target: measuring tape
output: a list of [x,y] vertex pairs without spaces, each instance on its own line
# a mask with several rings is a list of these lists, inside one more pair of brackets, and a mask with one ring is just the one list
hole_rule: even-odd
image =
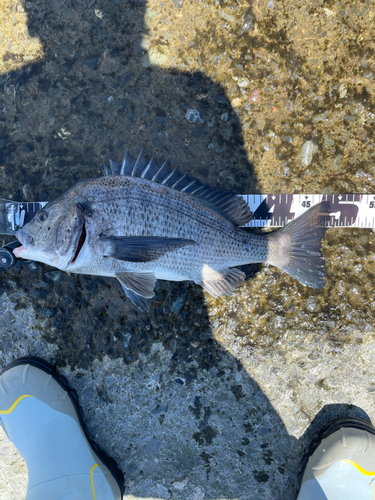
[[[329,194],[325,195],[319,194],[300,194],[286,195],[262,194],[258,195],[251,194],[242,196],[249,206],[254,215],[252,220],[245,226],[252,228],[268,228],[284,226],[316,204],[326,200],[330,202],[330,213],[325,223],[329,227],[342,227],[375,228],[375,194]],[[48,202],[12,202],[8,200],[0,200],[0,234],[13,235],[21,227],[31,220],[39,210],[45,206]]]
[[14,202],[7,200],[0,200],[0,234],[13,235],[20,228],[33,219],[37,212],[47,204],[47,202]]
[[329,194],[325,195],[319,194],[303,194],[283,195],[262,194],[260,195],[242,195],[253,213],[253,219],[245,226],[255,228],[282,227],[305,212],[314,205],[324,201],[330,201],[330,213],[326,225],[329,227],[344,227],[375,228],[375,194]]

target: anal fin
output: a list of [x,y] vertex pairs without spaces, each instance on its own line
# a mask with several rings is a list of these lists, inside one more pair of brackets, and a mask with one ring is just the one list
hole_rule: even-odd
[[217,297],[229,294],[245,280],[245,274],[237,268],[228,269],[220,272],[214,270],[205,264],[202,271],[202,280],[200,284],[203,288],[213,296]]

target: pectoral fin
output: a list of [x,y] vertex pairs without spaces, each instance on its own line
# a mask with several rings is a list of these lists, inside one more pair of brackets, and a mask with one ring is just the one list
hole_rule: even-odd
[[145,299],[154,297],[154,288],[156,281],[156,279],[153,273],[139,272],[121,272],[115,273],[115,277],[119,280],[127,296],[137,308],[143,311],[148,311],[148,301]]
[[148,262],[156,260],[168,252],[182,247],[188,245],[196,245],[197,243],[193,240],[181,238],[168,238],[148,236],[101,236],[103,242],[107,243],[107,248],[106,255],[120,260],[132,262]]

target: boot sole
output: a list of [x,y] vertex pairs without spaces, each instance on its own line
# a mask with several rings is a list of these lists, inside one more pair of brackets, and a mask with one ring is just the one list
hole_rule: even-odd
[[83,411],[79,403],[78,395],[74,389],[71,389],[66,378],[58,373],[55,367],[43,359],[32,356],[27,357],[22,357],[6,366],[0,373],[0,375],[12,368],[17,366],[29,364],[39,369],[52,376],[55,381],[66,391],[75,409],[81,427],[89,444],[95,453],[109,470],[119,487],[121,494],[121,498],[123,498],[124,492],[124,477],[122,472],[118,467],[114,459],[110,457],[90,438],[88,430],[83,418]]

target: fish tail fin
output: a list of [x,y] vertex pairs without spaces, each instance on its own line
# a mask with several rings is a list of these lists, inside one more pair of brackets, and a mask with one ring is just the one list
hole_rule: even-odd
[[330,203],[325,201],[312,207],[306,212],[279,230],[274,232],[269,235],[268,254],[267,262],[279,268],[295,278],[305,285],[314,288],[323,288],[325,285],[326,272],[324,258],[321,249],[321,244],[326,232],[327,228],[324,224],[330,211]]

